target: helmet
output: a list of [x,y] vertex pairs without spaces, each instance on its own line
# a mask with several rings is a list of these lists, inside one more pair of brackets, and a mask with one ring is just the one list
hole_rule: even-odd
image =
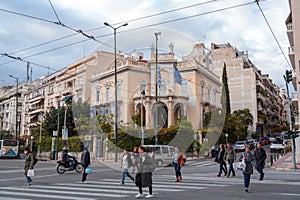
[[61,149],[65,152],[68,152],[68,148],[67,147],[63,147],[63,149]]

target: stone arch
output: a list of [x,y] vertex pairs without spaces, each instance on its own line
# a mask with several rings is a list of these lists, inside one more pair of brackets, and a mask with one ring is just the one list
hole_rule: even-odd
[[[168,126],[168,109],[167,105],[163,102],[157,102],[152,105],[151,113],[152,111],[152,124],[154,128],[156,124],[156,118],[157,120],[157,124],[158,128],[167,128]],[[157,119],[156,117],[157,115]]]
[[177,103],[174,107],[174,125],[179,125],[180,120],[184,117],[184,105],[181,103]]

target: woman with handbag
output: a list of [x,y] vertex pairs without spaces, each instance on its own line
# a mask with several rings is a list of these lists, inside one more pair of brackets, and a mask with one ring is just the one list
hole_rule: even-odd
[[32,176],[28,171],[33,170],[34,164],[34,157],[29,147],[27,147],[24,149],[25,157],[25,165],[24,167],[25,173],[24,173],[27,179],[27,183],[26,181],[25,185],[31,185],[32,183],[31,175]]
[[227,169],[225,157],[225,145],[221,144],[220,144],[219,150],[218,150],[215,161],[219,163],[219,172],[217,176],[220,177],[222,173],[223,170],[225,176],[227,176]]
[[252,163],[254,160],[254,155],[250,152],[250,148],[246,146],[245,151],[241,156],[239,160],[241,161],[244,160],[246,165],[244,172],[243,170],[244,178],[244,184],[245,192],[248,192],[249,184],[250,184],[251,174],[253,174],[253,167]]

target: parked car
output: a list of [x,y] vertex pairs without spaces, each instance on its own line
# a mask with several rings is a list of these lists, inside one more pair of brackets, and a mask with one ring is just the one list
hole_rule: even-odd
[[283,153],[285,148],[285,145],[282,139],[280,138],[276,138],[276,140],[272,142],[271,141],[270,148],[270,152],[273,153]]
[[236,141],[235,145],[234,146],[235,151],[238,152],[244,151],[245,149],[246,142],[244,141]]
[[[157,167],[158,166],[169,165],[173,164],[173,160],[172,158],[175,151],[175,147],[166,145],[144,145],[147,151],[150,156],[151,157],[155,159]],[[186,156],[187,155],[183,154],[184,164],[186,161]]]

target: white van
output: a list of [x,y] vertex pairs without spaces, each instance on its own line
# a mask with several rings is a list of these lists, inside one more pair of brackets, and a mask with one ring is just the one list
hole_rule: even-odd
[[[175,151],[175,147],[166,145],[144,145],[145,148],[149,155],[156,160],[156,165],[158,166],[169,165],[173,163],[173,158],[172,158]],[[186,161],[186,157],[184,155],[184,162]]]

